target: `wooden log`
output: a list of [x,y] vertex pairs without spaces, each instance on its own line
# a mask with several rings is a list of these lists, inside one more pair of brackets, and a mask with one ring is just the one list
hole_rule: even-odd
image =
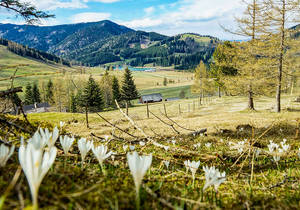
[[206,134],[207,130],[207,128],[199,130],[189,133],[188,136],[197,136],[201,134]]
[[21,92],[23,92],[22,87],[15,87],[17,88],[12,88],[4,91],[0,91],[0,98],[1,98],[5,97],[14,93]]

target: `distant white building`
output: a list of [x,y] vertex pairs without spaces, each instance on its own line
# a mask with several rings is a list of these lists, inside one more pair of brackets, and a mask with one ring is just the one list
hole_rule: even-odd
[[142,95],[140,98],[140,102],[143,103],[152,103],[159,102],[163,101],[163,98],[161,94],[159,93],[154,93],[156,94]]
[[49,112],[49,110],[51,106],[47,103],[34,103],[36,104],[28,105],[23,106],[23,109],[26,114],[33,113],[40,113]]

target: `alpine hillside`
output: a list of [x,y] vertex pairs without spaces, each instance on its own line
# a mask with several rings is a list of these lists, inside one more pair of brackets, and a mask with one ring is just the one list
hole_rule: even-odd
[[66,25],[48,26],[16,25],[12,24],[0,24],[0,37],[16,42],[20,44],[56,55],[68,60],[85,65],[94,66],[110,63],[121,64],[127,64],[133,66],[153,65],[164,66],[174,66],[178,69],[187,69],[194,68],[202,59],[206,64],[210,60],[217,43],[220,43],[219,39],[209,36],[203,36],[196,34],[183,34],[171,37],[152,32],[136,31],[127,27],[119,25],[108,20],[97,22],[73,24]]

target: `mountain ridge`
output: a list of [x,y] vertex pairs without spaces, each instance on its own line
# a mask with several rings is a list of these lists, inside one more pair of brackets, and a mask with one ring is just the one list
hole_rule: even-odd
[[[183,69],[191,68],[202,60],[208,62],[216,46],[220,41],[219,39],[211,36],[203,36],[191,33],[180,34],[172,37],[153,32],[137,31],[113,22],[109,20],[104,21],[73,24],[68,24],[53,26],[36,26],[26,25],[0,24],[0,36],[23,45],[60,56],[64,59],[71,60],[76,63],[91,66],[95,66],[108,63],[119,62],[130,65],[143,65],[147,64],[167,66],[173,65],[176,66],[181,65]],[[193,62],[190,61],[191,56],[198,58]]]

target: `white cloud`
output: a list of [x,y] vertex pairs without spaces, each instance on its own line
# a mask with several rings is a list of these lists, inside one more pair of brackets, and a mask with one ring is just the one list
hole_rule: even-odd
[[146,14],[147,15],[148,15],[152,14],[155,10],[155,9],[152,5],[152,7],[145,8],[144,11]]
[[193,32],[203,34],[209,34],[217,36],[221,35],[222,37],[231,39],[232,35],[224,35],[224,33],[218,24],[233,26],[234,24],[234,16],[238,16],[242,13],[243,9],[240,3],[240,1],[236,0],[183,0],[177,2],[176,5],[168,5],[164,6],[160,5],[161,8],[166,8],[164,13],[158,16],[151,18],[147,17],[124,22],[119,21],[119,23],[135,29],[149,30],[158,32],[163,33],[169,35],[174,35],[180,33],[189,32]]
[[68,8],[72,9],[77,8],[87,8],[87,5],[80,0],[69,0],[65,1],[59,0],[50,0],[52,1],[46,0],[21,0],[24,2],[28,2],[36,6],[38,9],[43,10],[49,10],[47,11],[54,10],[60,8]]
[[86,13],[79,13],[75,15],[73,15],[70,19],[72,23],[91,22],[94,22],[108,19],[112,16],[111,15],[110,13],[98,13],[88,12]]

